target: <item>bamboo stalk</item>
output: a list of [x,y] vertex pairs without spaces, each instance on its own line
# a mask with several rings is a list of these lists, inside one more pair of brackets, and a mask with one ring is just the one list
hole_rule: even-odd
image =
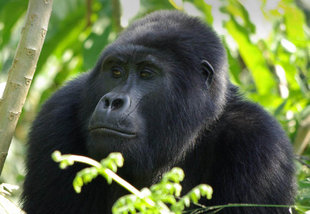
[[21,32],[21,36],[11,68],[9,72],[7,82],[2,99],[0,99],[0,174],[1,174],[3,167],[18,120],[22,110],[36,67],[37,63],[44,41],[48,26],[49,19],[51,14],[53,0],[29,0],[25,24]]

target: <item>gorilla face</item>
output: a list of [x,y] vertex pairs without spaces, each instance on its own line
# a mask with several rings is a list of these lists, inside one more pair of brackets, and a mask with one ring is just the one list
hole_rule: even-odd
[[220,114],[225,103],[225,97],[227,81],[225,52],[221,45],[220,41],[212,31],[203,24],[194,19],[187,19],[185,15],[171,23],[162,21],[168,19],[174,20],[174,13],[163,13],[163,18],[159,22],[156,17],[150,16],[141,23],[134,24],[122,33],[115,42],[108,46],[103,52],[95,67],[88,77],[86,86],[83,91],[79,113],[79,118],[85,134],[88,155],[95,159],[100,160],[112,152],[121,152],[125,159],[125,167],[129,166],[132,173],[156,173],[163,168],[178,163],[190,149],[200,130],[204,128]]
[[[176,162],[189,145],[185,143],[191,140],[199,130],[198,122],[200,118],[205,117],[205,112],[198,109],[207,102],[207,95],[206,78],[211,77],[204,72],[197,72],[186,77],[179,71],[180,65],[175,57],[155,49],[137,45],[125,45],[117,48],[113,45],[104,52],[89,80],[93,86],[85,95],[90,100],[83,105],[90,106],[92,102],[97,104],[88,108],[89,116],[87,127],[88,133],[87,148],[91,157],[100,160],[105,157],[111,152],[121,152],[131,167],[130,171],[145,172],[153,172],[170,162]],[[182,130],[182,138],[173,130]],[[201,91],[197,84],[206,89]],[[183,84],[184,80],[188,83]]]
[[[121,50],[106,51],[99,64],[98,69],[94,69],[92,76],[90,79],[94,84],[94,89],[97,96],[90,99],[94,100],[98,100],[97,104],[90,115],[88,125],[88,142],[87,147],[91,157],[99,160],[103,158],[111,152],[115,151],[122,152],[127,161],[133,161],[138,153],[143,153],[144,160],[139,159],[141,165],[146,162],[151,163],[150,159],[153,154],[145,155],[151,148],[148,139],[151,137],[148,126],[150,126],[147,119],[153,115],[152,109],[146,109],[142,106],[157,105],[163,105],[164,99],[159,99],[169,91],[169,76],[167,72],[168,66],[163,67],[165,64],[160,56],[156,51],[142,47],[126,47]],[[90,96],[96,94],[90,91]],[[135,162],[139,164],[137,160]]]

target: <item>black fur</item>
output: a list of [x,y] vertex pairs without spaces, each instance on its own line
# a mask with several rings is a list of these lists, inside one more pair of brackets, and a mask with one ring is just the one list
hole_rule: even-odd
[[[149,15],[135,22],[119,36],[117,40],[106,48],[93,70],[72,81],[56,93],[46,102],[34,123],[29,138],[29,146],[27,160],[27,172],[23,195],[23,207],[28,214],[42,213],[46,214],[64,213],[68,214],[87,213],[109,213],[114,201],[126,192],[115,184],[108,185],[104,179],[99,178],[84,187],[81,194],[76,194],[71,184],[76,172],[85,167],[77,164],[65,170],[59,169],[58,164],[51,160],[51,153],[56,150],[66,153],[86,155],[98,159],[104,158],[111,151],[121,151],[125,158],[125,165],[119,172],[124,178],[139,188],[149,186],[158,180],[161,174],[175,166],[182,167],[186,175],[183,185],[184,193],[200,183],[210,184],[215,190],[211,201],[200,201],[206,205],[216,205],[232,203],[281,204],[292,204],[294,196],[294,171],[291,146],[285,134],[276,121],[259,106],[244,100],[238,93],[237,88],[230,83],[227,77],[226,55],[223,47],[215,33],[197,19],[175,11],[161,11]],[[128,62],[128,76],[137,60],[150,55],[158,59],[159,74],[154,80],[131,83],[130,88],[127,82],[116,79],[107,80],[105,68],[106,58],[114,54],[121,54]],[[132,130],[138,136],[133,139],[125,139],[104,134],[96,135],[89,132],[89,127],[98,122],[106,123],[100,106],[103,98],[112,94],[127,94],[131,103],[124,115],[119,113],[110,118],[117,126]],[[287,208],[227,208],[218,213],[284,214],[289,213]],[[208,72],[202,67],[208,65]]]

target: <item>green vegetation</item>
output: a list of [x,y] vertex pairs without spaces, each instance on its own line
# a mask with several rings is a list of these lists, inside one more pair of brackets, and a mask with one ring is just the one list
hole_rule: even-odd
[[[73,155],[62,155],[59,151],[55,151],[52,156],[54,161],[60,162],[60,167],[63,169],[77,162],[85,163],[90,165],[93,167],[86,168],[80,171],[75,178],[73,182],[73,186],[76,192],[80,193],[83,185],[90,182],[99,175],[104,176],[110,185],[113,180],[133,194],[123,196],[115,202],[112,209],[114,213],[136,213],[136,211],[144,213],[168,213],[173,213],[180,214],[185,207],[189,207],[191,202],[197,203],[201,196],[206,196],[206,198],[211,199],[212,192],[212,188],[206,184],[202,184],[194,188],[184,196],[180,197],[182,187],[180,184],[184,177],[183,169],[178,168],[174,168],[165,174],[159,183],[153,185],[149,188],[144,188],[140,191],[125,181],[116,174],[117,168],[122,166],[124,161],[122,155],[119,153],[111,153],[107,158],[103,159],[100,163],[92,159],[81,156]],[[166,205],[172,205],[169,207]]]
[[[187,213],[216,213],[225,208],[232,207],[290,207],[286,205],[254,204],[232,204],[212,206],[206,206],[199,204],[199,198],[204,197],[211,200],[213,191],[209,185],[201,184],[196,187],[180,198],[182,187],[180,183],[184,178],[184,173],[182,169],[176,167],[165,173],[160,181],[149,188],[144,188],[140,191],[117,175],[117,167],[122,167],[124,162],[122,155],[119,153],[111,153],[107,158],[103,159],[100,163],[92,159],[83,156],[75,155],[62,155],[59,151],[55,151],[52,155],[53,160],[60,163],[60,168],[64,169],[72,165],[77,162],[91,165],[91,167],[86,168],[78,172],[73,182],[73,186],[76,192],[80,193],[83,185],[89,183],[99,175],[103,176],[110,185],[114,181],[116,182],[131,193],[120,198],[113,204],[112,211],[114,214],[129,213],[176,214]],[[295,206],[294,208],[299,210],[307,207],[301,206]],[[194,207],[185,211],[184,209],[194,205]]]
[[[92,68],[104,47],[115,39],[120,29],[125,27],[133,20],[155,10],[164,9],[179,9],[193,15],[199,16],[214,28],[221,37],[226,48],[229,64],[230,77],[234,84],[238,85],[246,97],[262,105],[281,123],[291,140],[296,152],[297,178],[299,190],[296,202],[297,209],[302,213],[310,209],[310,149],[309,145],[310,125],[310,7],[307,0],[250,0],[246,1],[230,0],[209,1],[199,0],[122,0],[119,8],[117,0],[105,1],[101,0],[54,0],[53,10],[46,39],[41,53],[33,82],[15,133],[12,145],[0,181],[21,186],[23,179],[23,158],[25,154],[25,144],[30,125],[43,102],[53,93],[67,81]],[[10,67],[12,62],[26,13],[28,1],[22,0],[2,0],[0,6],[0,95]],[[13,197],[17,198],[20,191],[14,191]]]

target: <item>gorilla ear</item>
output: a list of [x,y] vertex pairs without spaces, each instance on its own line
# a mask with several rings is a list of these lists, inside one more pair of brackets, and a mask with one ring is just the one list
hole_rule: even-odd
[[205,83],[207,87],[208,89],[210,85],[211,84],[213,79],[214,69],[210,63],[206,60],[202,60],[201,64],[202,70],[202,72],[205,77]]

